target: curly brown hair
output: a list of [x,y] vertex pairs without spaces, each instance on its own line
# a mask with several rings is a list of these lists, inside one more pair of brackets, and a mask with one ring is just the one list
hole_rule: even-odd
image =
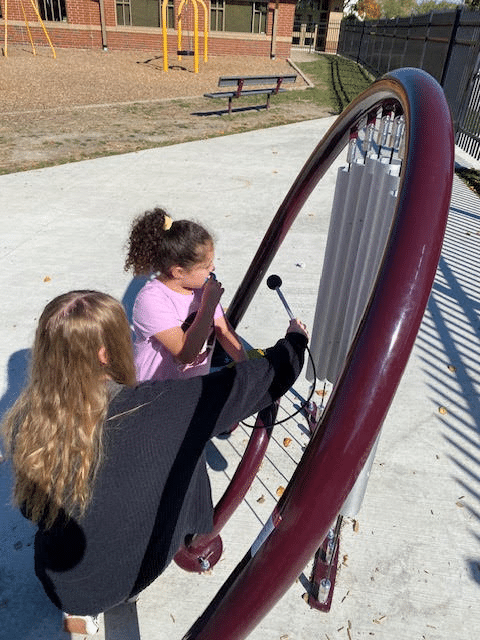
[[187,220],[174,221],[168,229],[164,229],[165,221],[169,216],[163,209],[157,207],[144,213],[133,221],[127,246],[127,255],[124,267],[125,271],[132,269],[135,276],[156,273],[169,277],[172,266],[179,266],[185,269],[189,269],[203,260],[207,251],[215,244],[212,236],[204,227],[195,222]]

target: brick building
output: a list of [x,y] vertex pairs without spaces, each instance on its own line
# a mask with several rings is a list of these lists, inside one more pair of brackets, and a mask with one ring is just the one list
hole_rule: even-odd
[[[108,50],[131,49],[158,50],[162,48],[162,0],[37,0],[38,12],[37,16],[31,0],[8,0],[7,11],[5,15],[6,0],[0,0],[0,38],[7,30],[7,42],[13,44],[29,44],[28,26],[35,44],[47,44],[46,36],[42,28],[42,21],[54,47],[97,48]],[[288,57],[290,53],[296,0],[205,0],[198,0],[199,50],[203,51],[203,30],[206,12],[209,22],[208,49],[209,55],[248,55]],[[173,53],[177,51],[177,16],[180,0],[168,0],[166,5],[168,50]],[[182,16],[183,48],[190,48],[193,29],[193,0],[189,0],[183,5]]]

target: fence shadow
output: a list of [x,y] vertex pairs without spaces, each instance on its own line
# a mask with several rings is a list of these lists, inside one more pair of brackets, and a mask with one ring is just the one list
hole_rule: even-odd
[[[456,506],[466,513],[465,529],[476,542],[480,541],[480,536],[477,532],[480,519],[480,495],[478,488],[480,481],[480,400],[477,381],[480,373],[480,292],[477,285],[480,280],[480,258],[474,249],[478,244],[478,231],[480,227],[479,200],[459,179],[455,178],[454,187],[447,231],[435,281],[429,301],[426,317],[417,341],[424,370],[427,376],[430,398],[435,407],[435,414],[441,429],[440,435],[446,445],[443,450],[449,463],[450,477],[458,488]],[[467,574],[480,585],[480,551],[475,559],[470,555],[463,559]]]

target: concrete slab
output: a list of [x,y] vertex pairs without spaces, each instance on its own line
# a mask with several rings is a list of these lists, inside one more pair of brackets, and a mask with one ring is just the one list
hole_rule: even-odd
[[[331,612],[325,614],[309,608],[302,598],[308,583],[310,566],[250,636],[251,640],[351,640],[355,638],[453,640],[475,639],[480,622],[478,602],[480,582],[479,398],[480,214],[479,199],[455,177],[448,230],[434,288],[410,362],[384,426],[364,503],[355,523],[347,519],[342,530],[339,570]],[[231,298],[273,216],[303,164],[331,122],[332,118],[0,177],[0,210],[2,214],[2,249],[0,281],[4,299],[0,313],[3,340],[0,345],[1,413],[12,403],[22,385],[36,321],[47,300],[71,288],[96,288],[114,294],[130,308],[137,286],[123,270],[124,246],[132,217],[157,204],[165,206],[175,218],[197,218],[212,229],[217,239],[217,273],[225,286],[225,305]],[[173,564],[141,597],[137,605],[123,606],[102,617],[98,640],[181,638],[250,546],[274,507],[279,487],[286,486],[308,440],[305,423],[297,418],[276,428],[263,467],[243,503],[223,532],[225,554],[209,575],[187,574]],[[61,615],[45,596],[33,573],[33,527],[8,505],[11,482],[8,462],[0,465],[0,640],[62,640]],[[334,166],[306,203],[269,271],[282,276],[284,293],[294,312],[311,326],[335,180]],[[264,286],[256,295],[238,330],[253,346],[269,346],[284,332],[288,319],[275,294]],[[228,483],[247,441],[248,429],[241,427],[227,440],[217,439],[208,452],[214,496],[218,498]],[[284,414],[298,406],[298,396],[289,393],[281,406]],[[309,386],[303,377],[295,387],[297,395],[305,396]]]

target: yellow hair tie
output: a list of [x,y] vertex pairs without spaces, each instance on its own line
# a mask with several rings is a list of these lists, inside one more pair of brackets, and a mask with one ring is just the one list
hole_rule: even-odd
[[169,216],[165,215],[164,220],[163,230],[168,231],[171,227],[173,222],[171,218]]

